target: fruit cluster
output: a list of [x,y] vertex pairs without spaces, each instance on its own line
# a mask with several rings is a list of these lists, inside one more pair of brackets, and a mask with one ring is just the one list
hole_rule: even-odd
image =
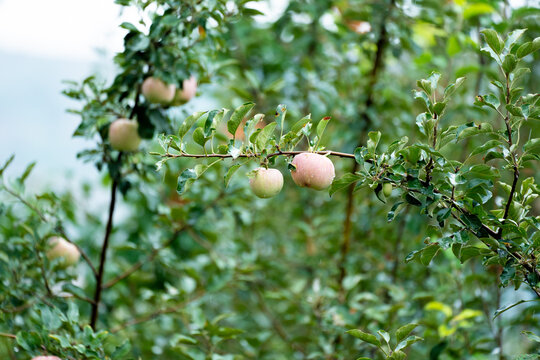
[[[296,185],[311,188],[317,190],[322,190],[330,186],[335,176],[335,171],[333,163],[328,157],[314,153],[305,152],[295,156],[291,164],[293,168],[291,171],[292,178]],[[269,198],[275,196],[281,191],[283,184],[283,177],[280,171],[276,169],[259,168],[254,171],[254,175],[250,180],[250,185],[252,190],[255,195],[261,198]]]
[[[156,77],[149,77],[145,79],[141,87],[141,93],[148,102],[167,106],[179,106],[184,104],[190,100],[196,95],[197,87],[197,79],[192,76],[188,79],[183,80],[182,88],[178,88],[172,84],[168,84]],[[141,141],[138,131],[138,122],[128,119],[120,118],[112,123],[109,128],[109,141],[114,150],[132,152],[137,150]]]

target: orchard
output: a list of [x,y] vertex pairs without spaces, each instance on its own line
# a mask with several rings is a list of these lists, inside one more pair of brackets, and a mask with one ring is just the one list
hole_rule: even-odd
[[[85,139],[90,147],[73,156],[94,166],[102,181],[95,184],[72,184],[82,191],[36,189],[29,185],[33,164],[17,177],[6,176],[16,157],[5,156],[0,171],[0,359],[48,360],[141,359],[237,360],[242,359],[342,359],[517,360],[540,359],[540,108],[540,6],[536,1],[468,0],[430,1],[377,0],[335,1],[115,0],[120,7],[137,11],[140,21],[119,23],[125,33],[123,50],[114,56],[115,72],[109,79],[95,75],[69,82],[63,92],[71,100],[75,137]],[[91,206],[104,186],[107,194],[107,206]]]

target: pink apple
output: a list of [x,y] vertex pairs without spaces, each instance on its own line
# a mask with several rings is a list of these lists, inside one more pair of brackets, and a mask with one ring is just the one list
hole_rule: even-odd
[[80,253],[77,247],[73,244],[69,242],[65,239],[57,236],[52,236],[48,241],[50,248],[46,254],[48,259],[51,260],[59,258],[62,258],[62,263],[67,266],[71,266],[77,263],[80,257]]
[[333,163],[327,156],[307,152],[296,155],[291,163],[296,167],[291,172],[293,180],[298,186],[312,188],[316,190],[322,190],[330,186],[335,176],[335,171]]
[[250,180],[250,186],[252,190],[255,195],[261,198],[269,198],[274,196],[278,194],[281,190],[283,186],[283,177],[280,171],[276,169],[257,168],[259,169],[254,170],[254,176]]
[[143,82],[141,90],[144,97],[151,103],[166,105],[170,103],[173,99],[175,94],[176,89],[175,85],[165,83],[165,82],[158,78],[154,77],[148,77]]
[[109,130],[109,140],[112,146],[115,150],[122,151],[135,151],[138,149],[141,139],[138,133],[138,122],[127,119],[118,119],[111,123]]
[[196,95],[197,87],[197,80],[193,75],[188,79],[183,80],[183,85],[181,89],[176,89],[174,98],[171,103],[172,106],[179,106],[184,104],[190,100]]
[[62,359],[56,356],[39,356],[32,358],[32,360],[62,360]]

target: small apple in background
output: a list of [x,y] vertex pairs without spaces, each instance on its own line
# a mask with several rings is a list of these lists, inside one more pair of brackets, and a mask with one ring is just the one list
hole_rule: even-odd
[[144,97],[151,103],[166,105],[170,103],[174,98],[176,89],[175,85],[165,83],[165,82],[158,78],[154,77],[148,77],[143,82],[141,90]]
[[80,257],[80,253],[77,247],[73,244],[69,242],[65,239],[57,236],[52,236],[48,241],[50,248],[47,252],[47,257],[50,261],[58,258],[62,258],[62,263],[66,266],[71,266],[77,263]]
[[62,359],[56,356],[39,356],[32,358],[32,360],[62,360]]
[[391,183],[384,183],[382,188],[384,196],[386,197],[390,197],[392,193],[393,188]]
[[330,186],[335,176],[335,171],[333,163],[328,157],[314,153],[309,153],[307,152],[296,155],[291,163],[296,167],[291,172],[293,180],[298,186],[311,188],[317,190],[322,190]]
[[138,122],[127,119],[118,119],[111,123],[109,130],[109,140],[112,146],[115,150],[122,151],[135,151],[138,149],[141,139],[138,133]]
[[197,80],[193,75],[188,79],[183,80],[183,85],[181,89],[176,89],[174,97],[171,103],[171,106],[178,106],[182,105],[186,103],[194,97],[195,97],[197,89]]
[[283,186],[283,177],[280,171],[276,169],[257,168],[259,169],[254,170],[254,174],[250,181],[250,186],[252,190],[255,195],[261,198],[269,198],[274,196],[278,194],[281,190]]

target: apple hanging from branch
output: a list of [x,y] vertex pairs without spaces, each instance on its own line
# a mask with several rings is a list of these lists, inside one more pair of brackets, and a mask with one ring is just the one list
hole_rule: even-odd
[[109,140],[112,146],[115,150],[122,151],[127,151],[132,152],[137,150],[141,141],[141,139],[138,133],[138,122],[131,120],[122,118],[114,121],[109,128]]
[[175,95],[176,89],[175,85],[165,83],[164,81],[156,77],[149,77],[144,80],[141,88],[141,92],[148,102],[156,104],[167,105],[172,101]]
[[282,174],[279,170],[275,169],[259,168],[253,171],[253,175],[250,180],[250,186],[252,190],[255,195],[261,198],[269,198],[274,196],[278,194],[281,190],[283,186],[283,178]]
[[47,257],[51,261],[55,259],[61,259],[62,265],[67,266],[71,266],[75,265],[78,261],[81,255],[79,250],[76,246],[65,239],[57,236],[52,236],[48,241],[50,248],[46,253]]

